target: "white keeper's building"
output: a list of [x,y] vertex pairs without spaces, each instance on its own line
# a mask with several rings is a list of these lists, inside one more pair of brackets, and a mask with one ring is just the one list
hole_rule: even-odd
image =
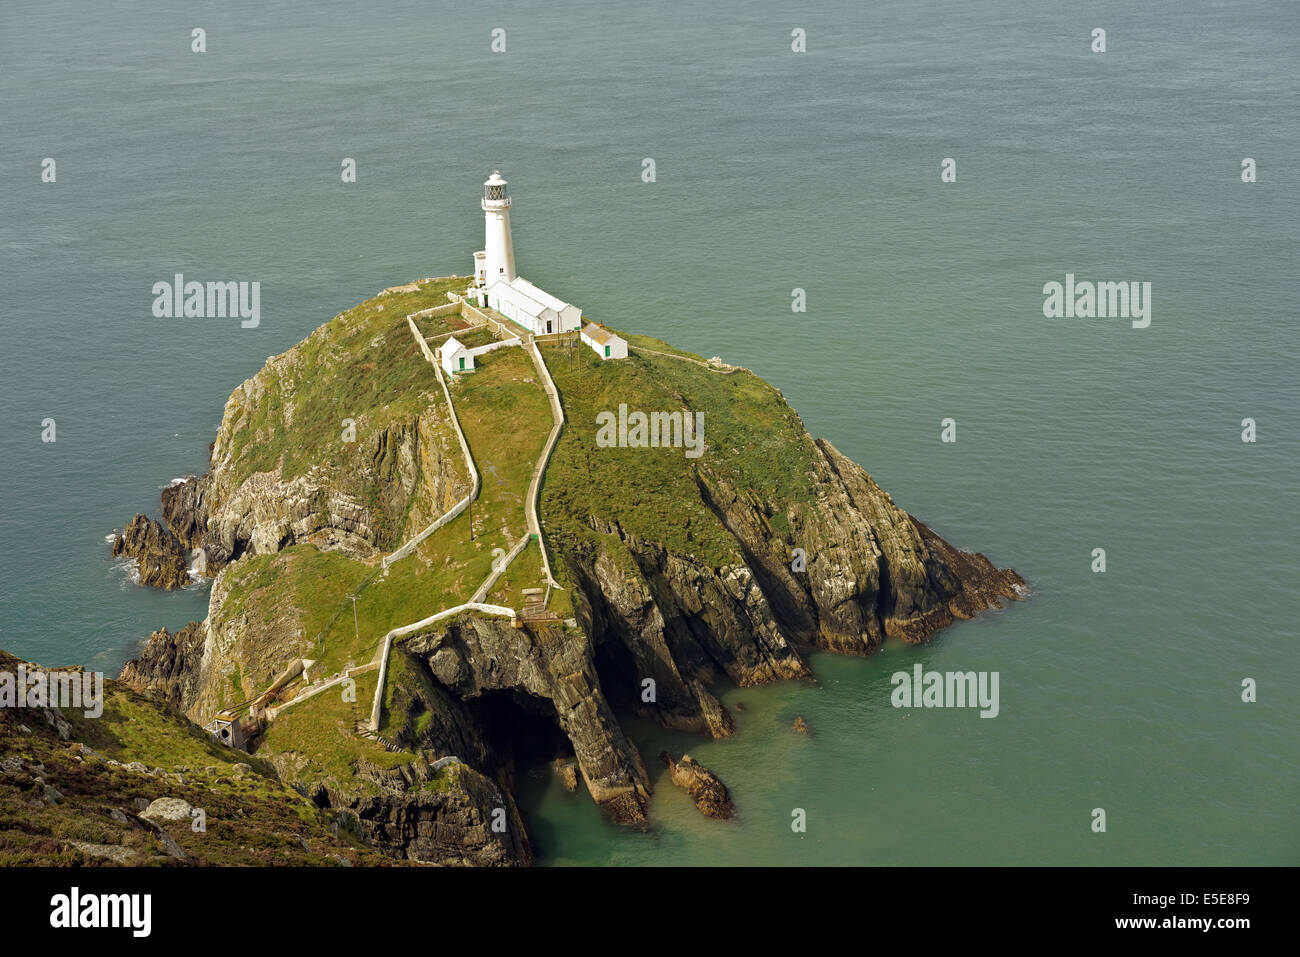
[[467,292],[468,298],[480,305],[496,310],[517,325],[536,336],[572,331],[581,328],[581,309],[557,298],[524,279],[516,273],[510,226],[510,200],[506,182],[496,170],[484,184],[484,193],[481,205],[485,215],[485,249],[474,254],[474,283]]
[[628,358],[628,346],[626,341],[611,330],[599,325],[589,323],[581,328],[580,339],[595,351],[601,359],[613,359]]
[[475,369],[474,353],[452,335],[442,345],[438,350],[438,358],[443,369],[449,376],[461,372],[471,371]]

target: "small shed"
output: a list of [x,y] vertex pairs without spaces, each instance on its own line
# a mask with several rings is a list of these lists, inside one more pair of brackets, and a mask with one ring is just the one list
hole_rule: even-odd
[[470,371],[474,369],[474,357],[471,351],[462,343],[453,336],[450,336],[439,349],[439,359],[444,372],[450,375],[460,372]]
[[613,359],[626,358],[628,354],[628,344],[624,339],[612,331],[600,325],[594,324],[587,324],[582,329],[580,334],[582,341],[589,345],[602,359]]
[[243,749],[246,743],[244,732],[240,717],[232,711],[222,711],[217,713],[206,729],[218,740],[225,745],[238,749]]

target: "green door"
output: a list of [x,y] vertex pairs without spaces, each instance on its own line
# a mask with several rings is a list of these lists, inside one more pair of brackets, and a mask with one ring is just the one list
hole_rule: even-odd
[[611,348],[608,344],[604,348],[604,358],[610,358]]
[[459,370],[464,370],[465,366],[465,358],[460,356],[459,361]]

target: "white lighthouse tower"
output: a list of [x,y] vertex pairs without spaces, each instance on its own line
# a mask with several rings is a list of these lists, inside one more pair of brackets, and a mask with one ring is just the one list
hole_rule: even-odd
[[505,181],[495,169],[485,183],[481,206],[485,214],[485,249],[474,254],[474,281],[465,294],[471,303],[496,311],[531,335],[542,336],[575,331],[581,326],[581,309],[557,298],[524,279],[516,273],[509,214],[511,202]]
[[481,203],[485,216],[485,248],[482,254],[476,254],[476,277],[481,285],[490,286],[498,281],[511,282],[517,277],[510,224],[510,200],[507,183],[495,169],[484,185],[484,193]]

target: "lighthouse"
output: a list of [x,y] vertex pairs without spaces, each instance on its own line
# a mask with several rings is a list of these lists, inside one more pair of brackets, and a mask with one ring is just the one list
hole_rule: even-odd
[[575,331],[581,326],[581,309],[557,298],[519,276],[516,272],[510,224],[510,200],[507,183],[496,169],[485,182],[481,206],[485,215],[485,249],[474,253],[474,281],[466,291],[466,297],[474,304],[496,312],[532,336],[544,336]]
[[485,247],[481,257],[476,256],[476,276],[482,285],[489,286],[498,281],[511,282],[516,278],[516,272],[510,224],[510,211],[511,201],[506,180],[502,178],[498,170],[494,170],[491,175],[484,183],[484,192],[481,205],[485,215]]

